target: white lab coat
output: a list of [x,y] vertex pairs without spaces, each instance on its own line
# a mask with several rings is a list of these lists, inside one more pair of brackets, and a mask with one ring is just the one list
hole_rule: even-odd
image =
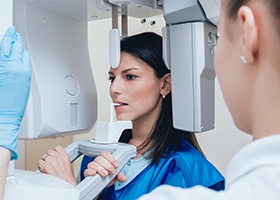
[[170,186],[161,186],[157,188],[149,194],[142,196],[139,200],[177,200],[181,199],[188,200],[264,200],[280,200],[280,134],[278,135],[269,136],[255,141],[245,147],[236,154],[231,160],[228,166],[226,174],[226,190],[218,192],[199,186],[187,189],[178,188]]

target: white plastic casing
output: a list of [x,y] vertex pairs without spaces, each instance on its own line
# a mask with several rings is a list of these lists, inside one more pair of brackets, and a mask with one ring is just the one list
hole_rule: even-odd
[[109,45],[110,43],[109,50],[109,58],[111,67],[115,69],[118,68],[120,61],[120,30],[118,29],[111,29],[109,33]]
[[78,3],[75,1],[50,1],[45,0],[39,1],[18,0],[14,2],[14,22],[19,32],[22,36],[26,49],[31,53],[32,67],[32,71],[31,92],[22,124],[20,134],[20,139],[30,139],[51,137],[55,137],[80,133],[90,130],[95,123],[97,118],[97,96],[88,50],[87,19],[87,14],[88,6],[87,1],[81,1]]

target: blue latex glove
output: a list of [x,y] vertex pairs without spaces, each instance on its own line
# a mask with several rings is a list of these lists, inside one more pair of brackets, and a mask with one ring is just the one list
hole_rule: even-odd
[[0,50],[0,146],[4,147],[12,151],[11,161],[18,158],[17,150],[18,136],[20,125],[26,106],[29,95],[30,90],[31,70],[31,63],[29,54],[26,50],[25,52],[21,36],[17,33],[15,27],[13,26],[8,29],[3,38],[1,43]]

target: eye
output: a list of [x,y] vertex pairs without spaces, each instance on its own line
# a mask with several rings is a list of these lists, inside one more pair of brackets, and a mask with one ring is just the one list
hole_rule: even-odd
[[112,83],[114,81],[115,77],[112,76],[107,79]]
[[133,80],[137,77],[134,75],[133,75],[127,74],[126,77],[128,80]]

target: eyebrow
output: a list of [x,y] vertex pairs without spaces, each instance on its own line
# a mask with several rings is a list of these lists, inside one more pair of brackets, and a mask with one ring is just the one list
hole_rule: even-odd
[[[132,70],[140,70],[137,68],[128,68],[130,69],[126,69],[120,72],[122,73],[123,74],[124,74]],[[110,71],[107,73],[113,75],[115,74],[111,71]]]

